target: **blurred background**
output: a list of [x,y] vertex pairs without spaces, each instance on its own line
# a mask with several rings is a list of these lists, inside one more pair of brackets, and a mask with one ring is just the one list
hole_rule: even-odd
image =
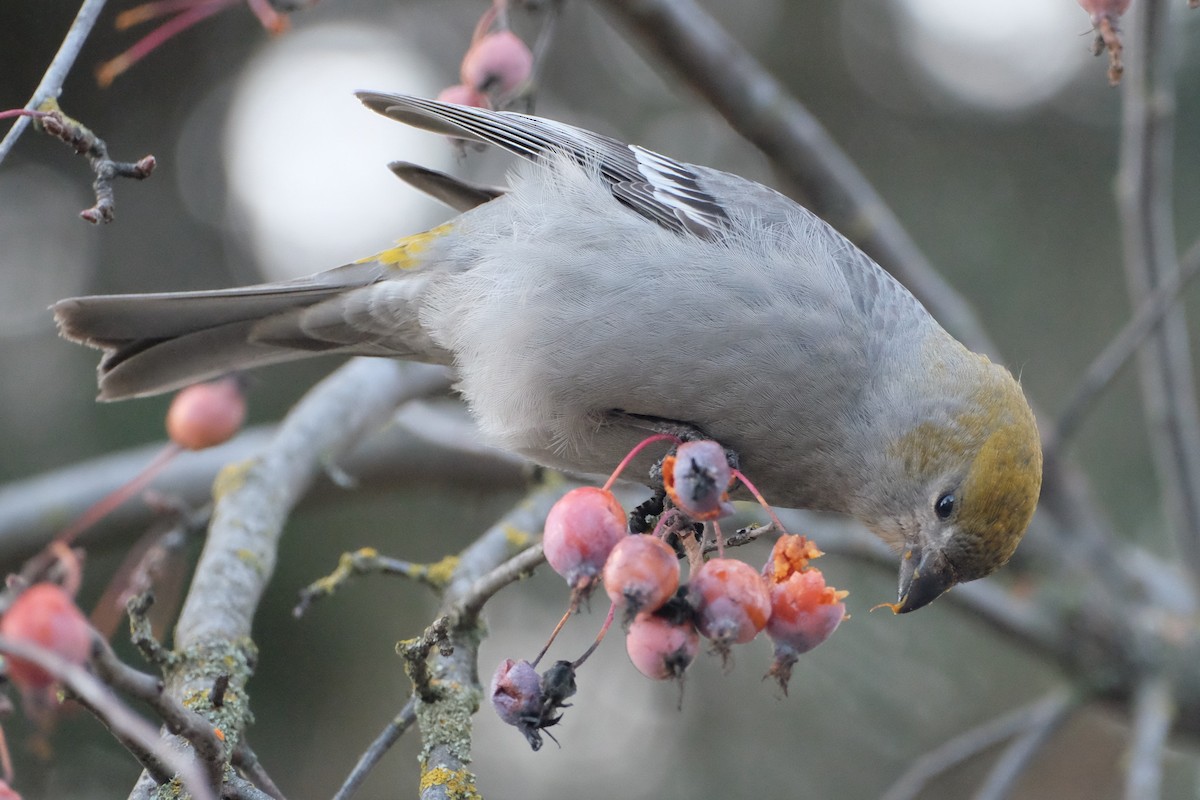
[[[431,95],[458,80],[458,64],[485,4],[479,0],[328,0],[292,16],[292,32],[270,38],[242,5],[214,17],[169,42],[102,91],[91,70],[135,42],[142,31],[114,31],[114,0],[87,44],[61,99],[64,109],[105,138],[115,159],[156,155],[159,168],[147,182],[118,181],[116,223],[94,228],[77,217],[92,201],[88,166],[57,142],[29,132],[0,171],[0,480],[12,481],[123,448],[161,440],[165,399],[95,405],[94,354],[56,339],[46,305],[72,294],[210,288],[311,272],[364,256],[449,215],[396,180],[384,165],[397,157],[496,182],[512,162],[492,152],[459,159],[445,141],[386,121],[359,106],[354,89],[377,89]],[[1090,20],[1072,0],[756,0],[705,5],[813,111],[879,190],[935,264],[972,303],[1044,416],[1053,418],[1082,370],[1128,316],[1112,193],[1119,125],[1118,91],[1108,87],[1103,59],[1092,59]],[[537,754],[487,710],[478,717],[474,764],[485,796],[532,798],[877,797],[916,758],[955,734],[1040,695],[1059,678],[1054,667],[992,635],[948,601],[908,618],[867,612],[894,592],[894,576],[830,555],[822,565],[833,586],[850,589],[850,619],[832,641],[799,662],[788,699],[760,679],[770,659],[765,641],[741,649],[727,675],[714,658],[702,658],[689,674],[681,710],[676,686],[651,684],[631,669],[617,636],[581,671],[581,692],[549,745]],[[297,589],[332,568],[340,551],[370,545],[407,560],[432,560],[460,549],[518,498],[404,490],[302,507],[288,526],[279,568],[255,626],[262,657],[252,688],[256,718],[249,737],[281,788],[294,798],[331,796],[363,748],[402,705],[408,688],[393,642],[421,631],[436,607],[425,589],[397,581],[364,579],[295,622],[290,613]],[[660,76],[592,6],[568,2],[537,98],[537,112],[781,187],[765,160],[688,92]],[[1096,407],[1072,449],[1117,531],[1169,557],[1134,374],[1129,369]],[[139,770],[91,718],[76,714],[57,725],[46,760],[19,715],[5,721],[24,797],[122,797]],[[1092,708],[1060,730],[1017,789],[1019,798],[1120,797],[1119,759],[1128,737],[1122,716]],[[78,9],[74,2],[18,0],[0,4],[0,109],[24,105]],[[1180,2],[1176,205],[1181,248],[1200,233],[1200,17]],[[491,602],[480,668],[535,653],[567,601],[561,580],[546,570]],[[333,362],[319,361],[258,372],[251,398],[254,421],[277,419]],[[418,739],[409,734],[365,787],[364,797],[416,793]],[[939,779],[923,797],[969,797],[991,761],[981,757]],[[1167,772],[1166,797],[1196,797],[1197,759],[1178,741]],[[83,601],[96,597],[120,552],[92,550]],[[598,608],[569,625],[561,652],[582,651],[602,617]],[[755,564],[767,556],[764,545],[740,555]]]

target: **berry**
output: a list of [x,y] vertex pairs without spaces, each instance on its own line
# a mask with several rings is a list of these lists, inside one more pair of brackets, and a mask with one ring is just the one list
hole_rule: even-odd
[[775,644],[775,659],[768,674],[777,678],[785,694],[792,667],[800,655],[814,648],[829,638],[846,616],[844,600],[848,593],[828,587],[820,570],[809,565],[810,560],[821,555],[820,551],[802,536],[784,535],[777,540],[763,572],[768,584],[771,603],[771,615],[766,628],[767,634]]
[[515,91],[531,77],[533,65],[533,56],[527,45],[509,30],[500,30],[480,36],[471,46],[462,61],[460,74],[463,84],[478,92],[486,93],[494,97],[508,95]]
[[543,543],[544,553],[551,567],[567,580],[572,589],[585,590],[593,583],[616,544],[627,536],[627,526],[623,509],[611,492],[595,487],[580,487],[570,491],[557,501],[547,516],[544,528]]
[[229,377],[215,381],[193,385],[181,390],[172,401],[166,417],[166,427],[169,438],[176,444],[188,450],[200,450],[223,443],[236,434],[244,424],[246,413],[246,402],[240,383],[236,378]]
[[[28,588],[16,599],[0,621],[0,634],[14,641],[36,645],[53,652],[70,663],[81,665],[88,660],[91,649],[91,627],[70,596],[59,586],[49,583],[39,583]],[[13,683],[23,690],[44,690],[55,682],[55,677],[38,666],[15,656],[9,656],[7,660],[7,673]]]
[[679,620],[666,616],[642,612],[637,615],[628,630],[626,637],[626,649],[632,663],[646,677],[656,680],[680,679],[697,654],[699,646],[699,635],[690,619]]
[[674,595],[679,586],[680,570],[678,559],[673,550],[661,540],[649,535],[632,535],[621,539],[612,550],[603,568],[603,582],[610,600],[618,607],[626,607],[629,619],[641,611],[654,612]]
[[728,491],[732,478],[732,471],[724,450],[716,441],[702,440],[682,443],[674,454],[665,458],[662,467],[664,486],[673,503],[693,519],[703,521],[714,520],[731,515],[734,509],[728,499]]
[[766,626],[770,612],[770,600],[767,587],[761,576],[750,566],[736,559],[716,558],[705,563],[691,578],[689,584],[691,594],[697,601],[697,626],[701,634],[712,641],[721,655],[727,655],[730,644],[740,644],[750,641]]
[[531,664],[525,660],[505,659],[498,667],[491,682],[490,693],[492,704],[501,720],[510,725],[518,726],[530,719],[538,719],[541,707],[541,678]]

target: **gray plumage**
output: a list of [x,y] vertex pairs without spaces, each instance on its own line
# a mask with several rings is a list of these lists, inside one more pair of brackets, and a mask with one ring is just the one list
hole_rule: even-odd
[[[972,460],[998,426],[1018,427],[1026,451],[1033,418],[1009,373],[970,353],[945,333],[906,289],[821,219],[765,186],[548,120],[377,93],[361,93],[365,105],[396,120],[445,135],[496,145],[527,159],[504,190],[480,187],[401,162],[396,174],[464,212],[448,225],[368,260],[297,281],[224,291],[68,299],[53,307],[65,336],[105,350],[99,372],[103,399],[153,394],[230,370],[322,353],[386,355],[451,365],[483,434],[491,442],[549,465],[584,473],[607,473],[651,427],[678,425],[701,432],[740,454],[744,471],[778,504],[852,513],[898,546],[944,553],[956,529],[930,520],[932,502],[968,480]],[[950,448],[964,451],[962,468],[929,467],[937,458],[896,454],[903,441],[930,421],[953,428]],[[978,569],[960,555],[954,581],[991,571],[1010,554],[1015,541]],[[977,424],[981,404],[1002,397],[999,419]],[[1013,494],[1032,513],[1024,483]],[[931,386],[931,374],[952,377]]]

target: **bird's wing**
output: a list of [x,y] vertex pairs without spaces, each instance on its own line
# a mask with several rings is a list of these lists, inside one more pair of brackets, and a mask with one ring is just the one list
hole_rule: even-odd
[[358,92],[358,97],[369,108],[399,122],[454,137],[489,143],[536,162],[564,155],[581,164],[596,168],[616,200],[646,218],[672,231],[707,239],[718,239],[730,225],[730,215],[717,198],[703,188],[696,168],[663,155],[572,126],[533,116],[449,104],[410,96],[372,92]]

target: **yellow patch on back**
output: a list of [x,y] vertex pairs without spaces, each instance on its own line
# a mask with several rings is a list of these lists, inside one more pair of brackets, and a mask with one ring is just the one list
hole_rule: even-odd
[[377,262],[385,266],[398,269],[411,269],[420,265],[421,261],[418,256],[427,249],[432,242],[450,231],[453,227],[452,223],[446,223],[421,233],[416,234],[397,241],[396,246],[359,260],[357,263]]

